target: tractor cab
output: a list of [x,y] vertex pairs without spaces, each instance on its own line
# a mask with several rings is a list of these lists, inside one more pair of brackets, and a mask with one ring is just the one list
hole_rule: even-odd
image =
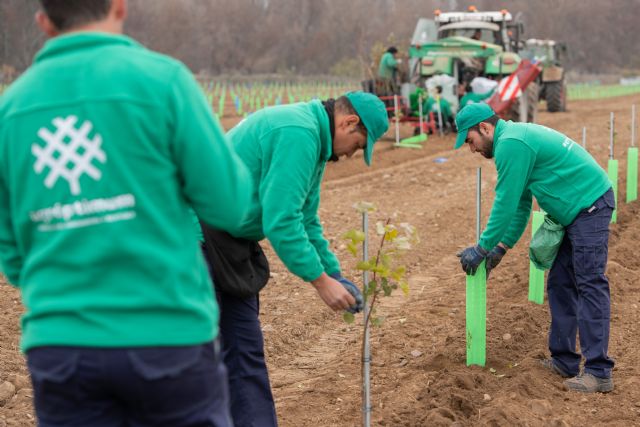
[[557,42],[554,40],[528,39],[525,43],[525,47],[522,52],[521,55],[527,59],[539,61],[548,66],[562,66],[565,58],[567,49],[565,44]]
[[559,112],[566,111],[566,94],[567,92],[565,74],[565,67],[567,52],[567,48],[565,44],[554,40],[544,39],[529,39],[525,42],[525,46],[521,53],[522,57],[540,63],[542,67],[542,73],[538,76],[537,83],[539,87],[539,98],[546,101],[548,112]]
[[485,77],[497,80],[514,72],[520,62],[519,50],[521,45],[520,36],[523,31],[522,23],[516,22],[507,10],[483,12],[471,7],[469,12],[441,12],[436,9],[433,21],[423,18],[418,21],[410,49],[411,82],[422,87],[426,80],[438,74],[446,74],[455,78],[459,84],[468,85],[474,77]]
[[[454,114],[457,110],[464,94],[471,94],[476,99],[485,99],[492,95],[493,91],[504,77],[512,75],[519,70],[522,59],[519,53],[524,44],[521,40],[524,29],[523,24],[506,10],[481,12],[472,6],[468,12],[442,12],[436,9],[433,20],[423,18],[418,21],[409,51],[410,82],[403,86],[403,96],[419,88],[426,89],[430,96],[442,97],[448,101]],[[531,122],[535,117],[538,89],[532,87],[527,96],[530,100],[525,107],[514,106],[518,111],[511,115]],[[517,87],[513,92],[518,99],[531,79],[529,75],[524,75],[524,81],[516,80]],[[488,91],[479,92],[477,88],[493,88]],[[507,104],[518,104],[509,97]],[[435,88],[442,92],[438,95]]]
[[440,39],[451,37],[464,37],[475,40],[498,45],[502,45],[503,41],[502,34],[500,30],[500,26],[494,23],[487,22],[467,21],[445,24],[438,29],[438,35]]

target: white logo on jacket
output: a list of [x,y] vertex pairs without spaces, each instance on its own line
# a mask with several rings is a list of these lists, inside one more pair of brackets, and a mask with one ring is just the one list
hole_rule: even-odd
[[564,148],[567,148],[570,152],[573,147],[575,143],[574,141],[567,137],[566,136],[562,144]]
[[75,125],[79,121],[76,116],[71,115],[65,118],[59,117],[53,119],[52,123],[56,128],[54,134],[44,127],[38,129],[38,136],[47,144],[43,147],[34,142],[32,146],[32,154],[37,158],[33,168],[37,174],[41,174],[45,168],[49,167],[49,172],[45,179],[44,183],[47,188],[52,188],[60,176],[67,181],[72,195],[77,195],[81,193],[79,179],[84,173],[97,181],[101,179],[101,171],[92,164],[94,158],[103,164],[107,160],[105,152],[100,148],[102,141],[101,135],[95,134],[91,140],[88,136],[94,125],[89,121],[84,121],[78,129]]

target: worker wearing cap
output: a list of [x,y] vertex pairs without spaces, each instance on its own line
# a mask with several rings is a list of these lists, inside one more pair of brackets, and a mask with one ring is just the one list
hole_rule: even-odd
[[[609,225],[615,205],[614,195],[607,175],[591,156],[579,145],[563,134],[540,125],[500,120],[486,103],[469,104],[457,114],[456,120],[458,131],[455,148],[467,143],[472,153],[478,152],[488,159],[495,158],[498,177],[495,191],[496,195],[487,226],[476,245],[467,248],[460,253],[463,270],[469,274],[474,274],[478,266],[486,259],[487,272],[496,267],[508,249],[516,244],[527,225],[534,196],[542,209],[565,228],[565,234],[557,256],[548,275],[547,289],[551,316],[549,347],[551,358],[542,361],[543,365],[554,373],[569,379],[564,382],[566,389],[586,392],[608,392],[613,390],[612,369],[615,363],[608,355],[610,315],[610,297],[608,280],[605,274],[608,249]],[[586,358],[584,372],[580,373],[581,356],[576,350],[576,334],[579,330],[581,355]]]
[[[356,151],[363,150],[365,163],[370,166],[374,143],[388,130],[388,119],[384,104],[374,95],[361,92],[351,92],[335,100],[315,101],[266,108],[250,115],[228,133],[238,155],[250,170],[254,187],[248,215],[238,228],[225,230],[236,237],[257,242],[267,237],[277,254],[289,271],[314,286],[320,298],[335,311],[349,310],[356,312],[362,309],[362,295],[355,285],[342,277],[339,263],[324,236],[318,213],[321,181],[326,164],[343,156],[351,157]],[[263,352],[263,338],[259,320],[258,295],[240,299],[216,288],[221,308],[221,329],[226,362],[229,372],[232,414],[236,427],[251,426],[267,427],[278,425]]]
[[433,118],[438,126],[440,126],[438,115],[441,116],[443,131],[448,124],[455,132],[455,128],[452,109],[448,100],[442,96],[443,89],[441,85],[435,88],[435,94],[431,94],[426,100],[423,107],[423,111],[431,118],[431,113],[433,113]]

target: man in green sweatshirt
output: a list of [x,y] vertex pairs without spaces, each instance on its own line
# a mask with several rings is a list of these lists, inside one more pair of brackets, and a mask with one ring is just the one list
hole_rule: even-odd
[[[535,197],[540,207],[565,228],[565,235],[557,256],[548,276],[547,288],[551,318],[549,337],[549,349],[552,357],[543,361],[544,366],[562,377],[569,378],[564,382],[566,389],[584,392],[608,392],[613,390],[612,370],[615,362],[608,356],[610,316],[610,296],[608,279],[605,274],[608,249],[609,225],[615,202],[611,184],[605,172],[581,146],[559,132],[536,124],[507,122],[499,119],[487,104],[478,103],[467,106],[459,112],[456,118],[459,133],[456,140],[455,148],[468,144],[472,153],[478,152],[488,159],[495,158],[498,177],[495,191],[496,195],[487,226],[476,245],[465,249],[460,255],[463,271],[473,275],[480,263],[486,259],[487,272],[496,267],[508,249],[514,246],[526,228],[532,207],[532,197]],[[580,372],[581,355],[576,353],[576,335],[579,330],[581,354],[586,360],[583,372]]]
[[127,10],[125,0],[42,0],[37,22],[50,38],[35,58],[34,63],[0,98],[0,268],[8,280],[20,289],[25,309],[22,319],[22,343],[32,380],[36,414],[40,426],[231,426],[226,375],[218,337],[218,309],[205,263],[195,238],[188,207],[192,207],[202,220],[216,227],[235,227],[246,215],[252,188],[246,167],[232,151],[191,73],[179,62],[148,50],[121,33]]
[[423,109],[424,113],[429,116],[430,121],[432,115],[436,125],[436,126],[440,127],[440,118],[442,121],[443,132],[448,126],[455,132],[455,128],[453,114],[449,101],[442,96],[443,89],[441,85],[435,88],[435,94],[430,95],[426,100]]
[[397,57],[398,53],[398,49],[392,46],[388,48],[382,56],[380,60],[378,72],[378,77],[382,79],[394,79],[397,69],[398,65],[401,61]]
[[398,51],[396,47],[390,46],[381,57],[378,69],[378,79],[383,87],[384,94],[389,96],[398,93],[398,86],[396,81],[397,77],[398,67],[402,60],[398,56]]
[[[231,130],[228,134],[237,153],[247,166],[252,176],[254,187],[248,215],[238,228],[222,228],[235,237],[256,242],[266,238],[289,271],[314,286],[322,301],[335,311],[349,310],[355,313],[362,308],[362,297],[357,287],[342,276],[339,263],[323,234],[323,229],[318,214],[321,181],[327,162],[363,150],[365,163],[370,165],[374,143],[388,130],[388,120],[384,104],[374,95],[361,92],[350,92],[334,101],[301,103],[268,108],[254,113]],[[260,324],[258,295],[239,297],[221,289],[220,280],[214,280],[221,308],[221,327],[226,363],[228,367],[233,421],[236,427],[255,426],[267,427],[278,425],[263,350],[263,338]],[[222,241],[211,242],[205,228],[208,246],[212,243],[223,253],[230,253]],[[211,267],[216,278],[216,264]]]
[[470,104],[481,102],[486,100],[492,96],[495,90],[493,89],[486,92],[482,94],[474,93],[470,85],[460,84],[458,87],[458,95],[460,98],[458,111]]

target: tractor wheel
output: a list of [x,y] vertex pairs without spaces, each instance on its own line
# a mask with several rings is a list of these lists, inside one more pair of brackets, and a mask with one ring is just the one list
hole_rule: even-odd
[[556,82],[551,82],[547,83],[546,93],[547,109],[550,112],[555,112],[566,111],[566,87],[563,80]]

